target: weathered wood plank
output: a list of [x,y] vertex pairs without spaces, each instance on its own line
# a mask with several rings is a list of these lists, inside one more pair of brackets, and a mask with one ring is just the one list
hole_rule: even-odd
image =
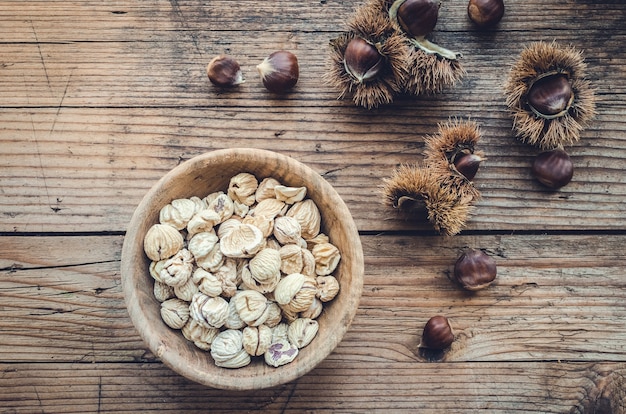
[[[457,340],[445,359],[449,361],[574,360],[579,361],[626,361],[626,282],[623,277],[626,261],[622,255],[625,236],[461,236],[453,238],[378,235],[362,237],[366,261],[365,285],[357,316],[345,339],[328,359],[337,363],[344,361],[407,363],[423,360],[418,348],[422,327],[429,317],[442,313],[450,316],[457,334]],[[0,318],[0,360],[5,362],[38,361],[93,362],[124,362],[153,359],[135,332],[126,312],[119,280],[120,236],[62,237],[5,237],[0,237],[0,289],[4,318]],[[465,246],[485,249],[497,259],[499,276],[496,285],[475,294],[466,294],[449,279],[454,261]]]
[[[436,132],[435,117],[431,124],[420,118],[409,120],[411,108],[403,108],[377,120],[353,108],[346,114],[334,114],[332,108],[304,109],[292,114],[289,108],[267,112],[262,109],[246,109],[241,113],[209,109],[144,109],[138,110],[108,109],[106,115],[99,109],[68,108],[60,110],[42,109],[26,114],[19,110],[4,110],[2,142],[3,149],[1,185],[4,197],[2,204],[2,231],[123,231],[135,206],[150,186],[181,161],[211,149],[238,146],[258,147],[285,152],[310,165],[329,179],[348,203],[361,230],[400,229],[408,225],[378,203],[381,177],[388,176],[397,164],[420,159],[424,135]],[[514,142],[507,121],[476,118],[483,126],[484,136],[481,146],[489,157],[475,182],[485,196],[469,229],[624,228],[625,177],[621,173],[624,148],[621,138],[623,125],[608,122],[606,129],[601,120],[614,118],[606,114],[589,131],[590,136],[570,151],[577,167],[574,181],[560,192],[549,193],[531,179],[529,169],[534,151]],[[384,133],[390,126],[397,132],[391,134]],[[249,122],[247,127],[241,122],[244,116]]]
[[339,363],[324,361],[318,368],[296,381],[279,387],[242,393],[210,389],[190,382],[157,363],[132,364],[114,363],[79,364],[45,363],[0,364],[0,401],[3,413],[63,412],[72,413],[99,412],[134,413],[156,412],[163,413],[240,412],[262,410],[269,413],[306,412],[314,407],[315,412],[402,412],[440,413],[445,412],[466,413],[487,410],[491,413],[590,413],[599,412],[624,413],[626,398],[624,390],[626,367],[623,363],[557,363],[535,362],[511,363],[416,363],[360,362],[346,361]]
[[[148,8],[120,3],[46,2],[45,14],[36,2],[14,11],[14,3],[6,3],[0,16],[7,39],[0,46],[0,126],[2,202],[0,232],[123,231],[135,206],[151,184],[180,161],[210,149],[244,145],[281,151],[311,165],[335,185],[353,212],[360,230],[429,229],[424,225],[404,221],[378,204],[380,182],[397,164],[419,160],[424,136],[435,132],[436,124],[454,116],[471,117],[480,123],[485,133],[481,146],[489,158],[476,181],[484,196],[468,230],[624,229],[626,184],[622,170],[626,83],[623,78],[625,32],[621,28],[624,4],[575,4],[580,13],[571,17],[570,4],[541,4],[542,15],[555,16],[555,29],[546,31],[536,3],[512,6],[497,32],[476,32],[466,20],[463,5],[444,2],[442,13],[449,13],[435,35],[440,41],[463,50],[468,74],[459,86],[435,97],[403,100],[374,112],[352,107],[351,102],[335,100],[336,93],[321,82],[327,42],[356,4],[347,1],[313,5],[300,2],[271,2],[261,5],[212,2],[210,9],[195,2],[156,2]],[[529,166],[535,151],[513,141],[510,120],[503,104],[501,85],[509,64],[526,41],[552,38],[584,48],[591,68],[590,76],[598,92],[598,117],[571,152],[577,167],[574,182],[560,192],[548,193],[530,178]],[[293,48],[301,58],[302,76],[295,92],[280,100],[267,94],[256,77],[254,66],[276,47]],[[212,55],[227,50],[240,58],[250,80],[235,92],[217,93],[206,80],[203,67]],[[587,23],[577,31],[565,30],[582,21]],[[221,31],[205,29],[218,20]],[[241,32],[242,14],[247,28]]]
[[[17,6],[10,1],[0,1],[0,33],[5,41],[18,42],[37,41],[36,37],[42,36],[53,41],[70,41],[78,39],[89,41],[107,41],[119,39],[120,32],[133,33],[133,37],[126,39],[143,41],[168,36],[167,32],[175,30],[187,32],[187,37],[210,31],[227,34],[231,31],[241,30],[274,32],[291,31],[321,31],[332,32],[343,26],[346,19],[363,1],[326,1],[292,2],[287,0],[259,3],[253,0],[242,0],[234,4],[227,0],[213,0],[209,3],[194,0],[180,1],[152,1],[147,5],[141,2],[111,1],[104,3],[96,1],[52,1],[40,0]],[[620,22],[624,15],[623,3],[617,0],[601,1],[567,1],[546,3],[538,0],[530,0],[523,3],[511,3],[507,5],[506,14],[498,27],[498,31],[513,31],[522,29],[533,34],[544,32],[569,31],[575,26],[579,32],[593,32],[622,29]],[[466,16],[466,2],[442,1],[437,31],[476,31]]]
[[[132,41],[132,36],[113,42],[53,42],[42,39],[34,43],[5,43],[0,46],[0,107],[83,106],[113,107],[178,106],[233,106],[272,107],[283,102],[294,108],[313,106],[329,106],[352,107],[350,100],[336,101],[337,92],[322,80],[327,65],[328,43],[338,32],[303,32],[295,34],[288,32],[232,32],[233,39],[223,39],[225,35],[211,31],[202,32],[195,41],[203,47],[202,51],[182,32],[170,32],[171,40]],[[438,104],[453,102],[467,110],[480,110],[480,105],[503,104],[502,85],[510,67],[525,44],[539,40],[569,43],[583,50],[590,69],[588,75],[597,89],[602,110],[605,98],[608,105],[618,105],[626,89],[621,69],[626,61],[626,54],[621,47],[626,38],[625,32],[616,32],[608,38],[590,35],[582,31],[574,38],[570,32],[541,33],[531,37],[514,32],[499,32],[489,39],[474,32],[442,32],[436,37],[442,44],[464,52],[463,63],[468,73],[458,85],[435,98],[410,98],[395,106],[434,101]],[[298,57],[301,70],[298,85],[285,99],[277,99],[264,90],[255,68],[269,53],[282,48],[294,51]],[[225,52],[235,56],[241,65],[246,82],[233,91],[218,94],[206,78],[205,67],[213,56]],[[373,110],[367,113],[376,115],[385,112]]]
[[[64,108],[60,111],[42,108],[25,115],[21,110],[4,110],[1,139],[2,148],[0,186],[2,191],[0,232],[94,231],[124,231],[134,209],[145,193],[161,176],[184,160],[212,149],[241,146],[279,151],[308,164],[333,184],[349,206],[360,230],[430,229],[418,221],[409,221],[381,204],[380,185],[398,164],[420,161],[424,136],[436,132],[436,117],[431,113],[432,124],[421,118],[411,119],[411,108],[403,108],[380,119],[373,119],[364,113],[350,108],[347,114],[337,114],[333,108],[299,109],[294,113],[288,108],[266,112],[262,109],[246,109],[233,112],[213,109],[145,109],[129,111],[124,109],[98,109]],[[622,137],[624,125],[598,122],[580,144],[570,150],[576,169],[574,181],[558,192],[548,192],[530,177],[530,167],[535,151],[515,142],[511,135],[508,123],[501,112],[498,120],[476,117],[483,127],[484,136],[481,145],[488,158],[474,181],[483,194],[467,230],[624,229],[626,225],[626,177],[621,172],[626,150]],[[606,115],[599,118],[609,120],[615,117]],[[396,132],[385,133],[386,128]]]

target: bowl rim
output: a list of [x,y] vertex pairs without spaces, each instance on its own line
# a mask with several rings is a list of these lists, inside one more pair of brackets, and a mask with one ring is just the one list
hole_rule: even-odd
[[[355,223],[345,203],[333,187],[322,176],[306,165],[288,156],[269,150],[246,148],[228,148],[206,152],[183,162],[165,174],[150,188],[136,208],[128,225],[122,246],[121,263],[121,276],[123,293],[129,315],[135,328],[150,351],[172,370],[192,381],[215,388],[230,390],[249,390],[267,388],[283,384],[296,379],[309,372],[333,352],[349,328],[356,314],[363,288],[364,262],[361,240]],[[339,224],[342,234],[349,235],[351,243],[349,268],[344,269],[350,272],[350,289],[341,289],[340,293],[345,304],[339,315],[333,315],[340,323],[333,323],[333,331],[325,335],[325,341],[319,344],[318,352],[310,352],[305,359],[300,360],[300,355],[293,362],[282,367],[272,368],[262,377],[246,375],[245,367],[237,369],[222,368],[215,366],[216,371],[211,373],[197,368],[177,352],[175,347],[152,333],[156,323],[165,325],[159,316],[158,320],[145,308],[146,300],[139,295],[138,282],[142,278],[151,278],[148,272],[140,275],[133,271],[136,261],[148,261],[143,250],[143,233],[137,230],[146,227],[149,219],[144,213],[153,203],[156,198],[163,198],[172,182],[183,173],[199,168],[207,169],[225,160],[234,158],[244,160],[274,160],[289,171],[296,171],[301,180],[313,179],[324,195],[324,202],[330,204],[334,211],[344,213]],[[180,340],[187,341],[180,334]],[[157,222],[151,219],[150,225]],[[242,167],[242,173],[247,168]],[[310,198],[315,198],[314,192]],[[274,176],[270,173],[266,176]]]

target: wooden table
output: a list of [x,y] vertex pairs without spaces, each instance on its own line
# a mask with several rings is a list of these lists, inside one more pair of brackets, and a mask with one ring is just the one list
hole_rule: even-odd
[[[339,34],[358,3],[338,0],[285,1],[0,1],[0,167],[0,413],[107,412],[203,412],[267,410],[271,412],[449,412],[624,413],[626,409],[626,203],[626,3],[620,0],[508,1],[505,17],[496,30],[479,31],[467,21],[465,1],[443,1],[434,39],[462,53],[467,74],[459,85],[433,97],[399,99],[392,105],[370,111],[356,107],[323,82],[329,40]],[[120,285],[120,252],[127,224],[142,195],[167,171],[197,154],[225,147],[263,148],[284,153],[312,167],[332,183],[351,209],[360,231],[366,260],[365,285],[355,321],[336,351],[308,375],[282,386],[253,392],[228,392],[202,387],[172,372],[147,350],[128,318]],[[597,95],[598,116],[569,150],[576,168],[572,183],[551,193],[531,178],[529,167],[537,150],[514,140],[501,86],[524,44],[537,40],[556,41],[583,49]],[[474,182],[484,195],[464,232],[451,238],[437,235],[428,224],[403,219],[381,204],[380,185],[396,166],[421,160],[424,138],[450,117],[473,118],[484,132],[480,147],[488,156]],[[498,260],[498,283],[484,291],[468,295],[450,281],[452,265],[465,246],[483,249]],[[266,55],[280,48],[297,53],[302,73],[295,91],[281,98],[265,92],[254,68]],[[417,346],[426,319],[440,313],[452,320],[458,338],[441,363],[420,359]],[[238,58],[247,81],[236,90],[220,93],[206,80],[205,67],[212,56],[226,52]]]

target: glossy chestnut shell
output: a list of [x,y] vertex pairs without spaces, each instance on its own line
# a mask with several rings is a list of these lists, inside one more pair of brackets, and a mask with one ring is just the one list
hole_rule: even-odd
[[454,342],[454,334],[448,319],[445,316],[437,315],[430,318],[425,325],[422,336],[420,347],[432,349],[442,350],[449,347]]
[[539,116],[548,119],[555,118],[566,114],[573,102],[574,94],[571,84],[566,74],[559,73],[555,73],[537,79],[531,86],[527,95],[527,102],[533,112]]
[[348,43],[344,53],[344,65],[347,73],[359,83],[376,78],[384,66],[384,58],[379,52],[374,45],[359,37],[356,37]]
[[432,32],[438,20],[439,2],[432,0],[404,0],[399,6],[397,12],[398,23],[407,33],[414,37],[422,37],[427,35]]
[[453,163],[456,170],[470,181],[474,178],[479,168],[481,162],[483,158],[476,154],[472,153],[465,153],[461,152],[455,156]]
[[497,273],[496,263],[494,259],[481,250],[475,249],[467,249],[457,260],[454,267],[454,276],[458,283],[465,289],[472,291],[480,290],[486,288],[495,280]]
[[503,0],[470,0],[468,4],[468,15],[471,21],[480,27],[486,27],[493,26],[500,22],[504,14],[504,4]]
[[573,176],[573,164],[568,154],[563,149],[554,149],[554,150],[542,152],[536,156],[531,169],[533,176],[540,182],[547,187],[554,189],[561,188],[570,182]]
[[263,84],[269,92],[280,93],[285,92],[295,86],[299,77],[299,67],[297,57],[292,52],[281,50],[272,53],[267,57],[256,67],[261,77]]
[[239,64],[234,58],[224,55],[219,55],[212,59],[207,66],[207,75],[211,83],[217,86],[224,87],[229,87],[237,85],[244,82],[242,72]]

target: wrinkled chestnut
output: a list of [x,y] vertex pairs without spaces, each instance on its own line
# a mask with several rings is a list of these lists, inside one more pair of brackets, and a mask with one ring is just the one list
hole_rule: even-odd
[[207,66],[207,74],[210,82],[217,86],[226,87],[235,86],[244,82],[242,72],[237,61],[231,57],[224,55],[219,55],[212,59]]
[[470,181],[474,178],[479,168],[481,162],[483,158],[476,154],[472,153],[458,153],[454,159],[453,163],[456,170]]
[[384,57],[378,51],[375,46],[361,38],[357,37],[349,41],[344,53],[344,65],[347,73],[360,83],[375,78],[380,72],[384,64]]
[[297,58],[292,52],[281,50],[272,53],[256,67],[261,77],[263,84],[269,92],[280,93],[285,92],[293,87],[297,83],[299,76],[299,67]]
[[537,79],[531,86],[527,95],[527,102],[533,112],[540,117],[547,119],[552,119],[564,115],[568,111],[572,104],[574,99],[574,93],[568,77],[564,74],[559,73],[555,73]]
[[420,347],[432,349],[442,350],[449,347],[454,342],[454,334],[451,326],[447,318],[441,315],[437,315],[429,319],[426,324],[423,331]]
[[470,0],[468,4],[468,15],[471,21],[480,27],[488,27],[497,24],[502,18],[504,14],[504,4],[503,0]]
[[396,3],[401,2],[397,8],[397,20],[401,27],[409,34],[414,37],[423,37],[432,32],[438,20],[439,2],[434,0],[397,0]]
[[536,156],[531,169],[533,176],[544,185],[550,188],[555,189],[561,188],[570,182],[573,176],[573,164],[568,154],[563,149],[554,149],[554,150],[542,152]]
[[495,280],[497,272],[496,262],[492,257],[480,250],[474,249],[467,249],[457,260],[454,267],[454,276],[458,283],[465,289],[472,291],[483,289],[489,286]]

